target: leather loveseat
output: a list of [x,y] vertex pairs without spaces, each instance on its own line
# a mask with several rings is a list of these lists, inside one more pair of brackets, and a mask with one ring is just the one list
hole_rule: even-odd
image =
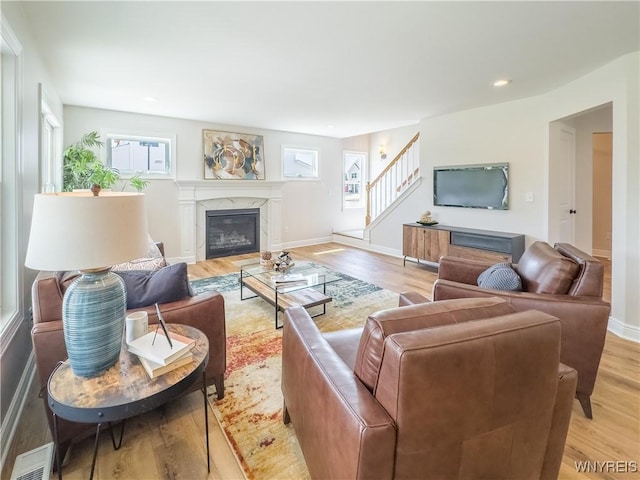
[[[602,299],[603,292],[604,268],[602,262],[569,244],[559,242],[553,247],[544,242],[534,242],[525,252],[514,269],[521,278],[523,291],[506,291],[477,287],[478,276],[493,264],[445,256],[440,258],[438,278],[434,284],[432,297],[434,301],[460,298],[496,296],[505,300],[518,311],[533,309],[544,312],[559,318],[562,325],[561,362],[577,370],[578,374],[577,397],[587,418],[592,418],[591,397],[594,387],[605,340],[610,310],[610,304]],[[426,297],[412,292],[401,296],[401,305],[429,301]]]
[[283,334],[282,389],[284,400],[284,422],[292,424],[312,478],[387,479],[433,479],[454,478],[477,479],[556,479],[560,468],[576,384],[576,371],[560,363],[560,322],[552,316],[534,311],[516,313],[503,299],[454,300],[394,308],[370,314],[363,329],[351,329],[322,334],[304,308],[297,307],[286,309]]
[[[62,312],[63,296],[74,277],[57,273],[41,272],[37,277],[32,287],[32,299],[34,324],[31,333],[41,391],[46,392],[47,380],[57,364],[67,358],[62,323]],[[210,350],[206,373],[207,385],[215,384],[218,400],[224,397],[224,374],[226,367],[226,343],[224,298],[217,292],[211,291],[172,302],[161,304],[160,309],[166,322],[190,325],[205,333],[209,341]],[[79,435],[94,431],[94,427],[87,424],[81,424],[58,419],[61,454],[63,458],[71,441]],[[127,310],[127,314],[139,310],[145,310],[148,314],[149,325],[157,323],[157,316],[154,305],[146,307]],[[47,395],[42,393],[50,429],[53,435],[53,417],[47,403]],[[196,381],[192,390],[201,388],[201,384]]]

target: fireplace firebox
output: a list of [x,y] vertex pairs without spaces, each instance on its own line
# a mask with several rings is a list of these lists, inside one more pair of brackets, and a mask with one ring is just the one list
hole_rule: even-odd
[[250,209],[210,210],[206,211],[206,259],[210,259],[240,254],[258,252],[260,251],[260,234],[259,230],[260,220],[260,209],[255,207]]

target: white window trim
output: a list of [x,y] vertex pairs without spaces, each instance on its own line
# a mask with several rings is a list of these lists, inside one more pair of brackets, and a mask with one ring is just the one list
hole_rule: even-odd
[[143,132],[130,130],[100,129],[100,140],[105,143],[101,150],[101,158],[106,165],[107,157],[107,141],[109,137],[124,137],[136,140],[159,140],[163,141],[170,140],[170,170],[166,173],[149,173],[121,172],[120,179],[129,179],[138,175],[143,179],[150,180],[156,180],[160,179],[169,180],[176,180],[176,134],[152,132]]
[[[15,56],[15,156],[15,177],[10,181],[16,186],[12,194],[15,205],[15,213],[13,233],[10,237],[5,235],[1,238],[8,239],[12,243],[14,256],[11,260],[15,269],[16,279],[9,279],[15,283],[15,292],[13,292],[15,309],[9,312],[0,309],[0,356],[3,354],[18,330],[24,317],[23,273],[24,269],[20,250],[22,226],[22,184],[16,180],[22,177],[23,167],[23,151],[22,110],[23,106],[22,89],[22,75],[23,67],[22,54],[23,48],[17,37],[9,25],[4,16],[1,16],[1,31],[2,39]],[[5,259],[0,256],[0,267]],[[3,220],[3,225],[6,229],[7,222]],[[0,248],[4,248],[1,244],[0,239]]]
[[[347,211],[352,212],[366,209],[366,187],[367,183],[366,178],[366,174],[368,166],[369,156],[368,152],[364,151],[343,150],[342,155],[341,170],[340,168],[341,176],[342,208],[342,211]],[[361,194],[360,204],[355,207],[347,207],[345,203],[345,190],[344,192],[345,181],[344,177],[345,173],[344,168],[345,156],[349,154],[363,156],[363,161],[361,165],[361,178],[360,182],[361,190],[360,196]]]
[[[281,144],[281,179],[287,181],[305,181],[318,182],[321,178],[321,149],[318,147],[295,145],[289,145]],[[316,171],[316,175],[311,177],[293,176],[286,176],[284,171],[285,167],[284,157],[285,153],[285,150],[292,150],[311,151],[316,152],[316,162],[317,166]]]
[[[40,187],[42,192],[62,191],[63,176],[62,143],[62,124],[47,101],[47,96],[42,84],[38,83],[41,113],[41,129],[39,137],[40,145]],[[46,125],[50,126],[52,133],[52,140],[50,144],[46,144],[43,135]]]

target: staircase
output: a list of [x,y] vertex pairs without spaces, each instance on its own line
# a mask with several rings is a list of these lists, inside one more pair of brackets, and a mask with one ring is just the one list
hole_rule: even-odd
[[419,152],[419,147],[416,143],[420,135],[419,131],[399,153],[372,182],[368,182],[366,188],[366,212],[365,223],[367,227],[393,205],[396,200],[413,186],[420,176],[419,167],[420,163]]

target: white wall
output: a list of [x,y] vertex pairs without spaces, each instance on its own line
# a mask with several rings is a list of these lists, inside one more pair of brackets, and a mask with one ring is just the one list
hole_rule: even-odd
[[[639,150],[640,120],[639,76],[640,51],[625,56],[549,93],[531,98],[425,119],[421,123],[421,167],[425,181],[402,206],[370,233],[376,249],[400,249],[402,223],[415,221],[424,210],[432,210],[435,219],[444,224],[525,234],[527,245],[536,240],[548,240],[549,154],[549,123],[612,101],[613,109],[613,206],[612,317],[609,329],[640,342],[640,229],[639,225],[640,197],[640,154]],[[438,207],[432,205],[432,167],[436,165],[482,163],[488,162],[510,162],[510,209],[506,211],[492,211]],[[534,203],[524,202],[527,191],[534,193]]]
[[[369,181],[374,180],[380,173],[410,141],[420,129],[420,124],[415,124],[388,130],[376,132],[369,134],[369,146],[370,156]],[[381,159],[379,152],[380,144],[385,147],[387,155],[387,159]]]
[[640,207],[640,77],[639,73],[640,51],[627,55],[591,73],[540,98],[545,107],[545,114],[548,121],[566,117],[578,112],[586,111],[596,106],[611,102],[613,107],[613,227],[612,262],[612,317],[609,328],[622,336],[640,341],[640,263],[640,223],[637,218]]
[[[202,180],[204,176],[204,166],[202,156],[202,129],[210,129],[243,133],[259,134],[264,136],[266,175],[267,182],[281,180],[281,145],[318,148],[320,152],[320,181],[288,181],[283,189],[282,236],[283,244],[288,247],[307,243],[325,241],[330,238],[333,226],[343,217],[341,205],[342,165],[341,141],[334,138],[206,123],[197,121],[72,106],[64,106],[65,131],[64,146],[75,142],[87,131],[109,129],[128,130],[133,133],[167,135],[176,135],[176,154],[177,180]],[[145,192],[149,217],[149,229],[153,238],[164,241],[167,257],[177,257],[180,252],[180,234],[178,189],[172,180],[152,180]]]
[[[427,210],[431,210],[434,219],[443,224],[526,234],[528,242],[546,237],[544,209],[544,170],[540,168],[544,154],[542,140],[546,127],[537,99],[526,99],[422,120],[420,124],[420,163],[422,182],[418,189],[371,232],[371,241],[382,251],[394,250],[399,254],[402,246],[401,224],[416,221]],[[490,163],[508,162],[510,166],[510,210],[503,211],[433,206],[433,166]],[[525,192],[533,192],[535,200],[532,204],[525,202]]]
[[[32,38],[29,25],[22,11],[20,3],[4,2],[2,6],[2,13],[23,48],[21,57],[22,67],[21,144],[22,154],[19,159],[2,158],[3,162],[16,161],[20,180],[17,185],[21,199],[20,211],[17,219],[19,244],[23,247],[19,253],[18,265],[23,266],[29,234],[34,194],[38,192],[39,184],[39,117],[40,107],[38,93],[38,84],[42,84],[47,93],[48,102],[58,117],[62,120],[62,105],[50,80],[49,75]],[[28,312],[31,305],[31,286],[38,272],[22,267],[18,276],[22,302],[21,308],[22,320],[19,326],[9,334],[5,331],[1,340],[2,349],[0,361],[0,399],[2,426],[2,436],[0,449],[3,461],[12,437],[14,424],[18,417],[33,366],[32,348],[30,334],[31,324]]]

